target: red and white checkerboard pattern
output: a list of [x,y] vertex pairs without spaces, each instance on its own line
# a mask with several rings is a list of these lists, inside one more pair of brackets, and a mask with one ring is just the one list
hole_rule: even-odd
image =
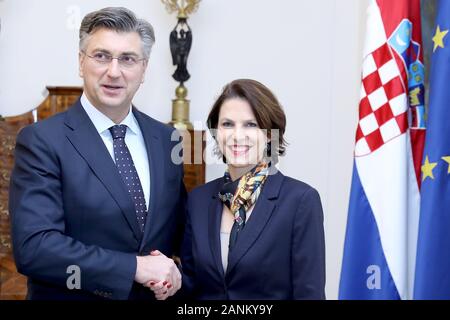
[[383,144],[404,133],[408,127],[408,121],[407,116],[408,104],[406,91],[401,78],[401,74],[394,57],[387,43],[385,43],[365,58],[363,65],[362,75],[361,98],[359,106],[359,121],[356,135],[355,156],[359,156],[366,155],[380,148]]

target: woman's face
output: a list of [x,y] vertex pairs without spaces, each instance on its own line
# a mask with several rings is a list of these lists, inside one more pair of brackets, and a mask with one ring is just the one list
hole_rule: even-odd
[[260,128],[250,105],[246,100],[238,98],[232,98],[225,101],[220,108],[217,132],[217,141],[220,150],[227,160],[228,165],[237,168],[241,168],[258,164],[263,158],[266,145],[268,140],[266,131]]

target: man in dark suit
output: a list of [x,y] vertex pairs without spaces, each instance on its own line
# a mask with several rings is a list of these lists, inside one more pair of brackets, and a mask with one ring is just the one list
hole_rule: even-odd
[[18,271],[28,276],[28,299],[140,299],[153,298],[154,294],[147,286],[164,285],[167,290],[159,291],[158,300],[172,295],[181,287],[181,276],[171,256],[179,249],[180,234],[183,223],[185,195],[182,164],[171,159],[171,150],[178,141],[171,141],[173,129],[149,117],[132,106],[132,99],[143,81],[154,37],[153,28],[148,22],[136,18],[132,12],[124,8],[106,8],[89,14],[83,19],[80,29],[79,71],[84,83],[84,94],[69,110],[25,128],[18,135],[15,156],[15,165],[11,178],[9,203],[11,216],[13,248]]

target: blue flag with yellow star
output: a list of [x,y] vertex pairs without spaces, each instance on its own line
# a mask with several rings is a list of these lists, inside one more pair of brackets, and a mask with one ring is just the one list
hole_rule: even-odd
[[450,28],[450,1],[446,0],[439,1],[435,30],[435,34],[433,38],[433,52],[431,60],[430,85],[430,93],[426,139],[422,167],[422,180],[420,217],[415,276],[414,299],[450,299],[450,90],[449,86],[450,80]]

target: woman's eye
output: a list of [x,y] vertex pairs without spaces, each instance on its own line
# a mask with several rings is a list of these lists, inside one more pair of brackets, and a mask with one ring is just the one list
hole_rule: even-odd
[[246,124],[248,125],[246,126],[251,127],[258,127],[258,124],[253,122],[250,122]]
[[223,122],[222,125],[224,127],[231,127],[232,126],[231,122]]

